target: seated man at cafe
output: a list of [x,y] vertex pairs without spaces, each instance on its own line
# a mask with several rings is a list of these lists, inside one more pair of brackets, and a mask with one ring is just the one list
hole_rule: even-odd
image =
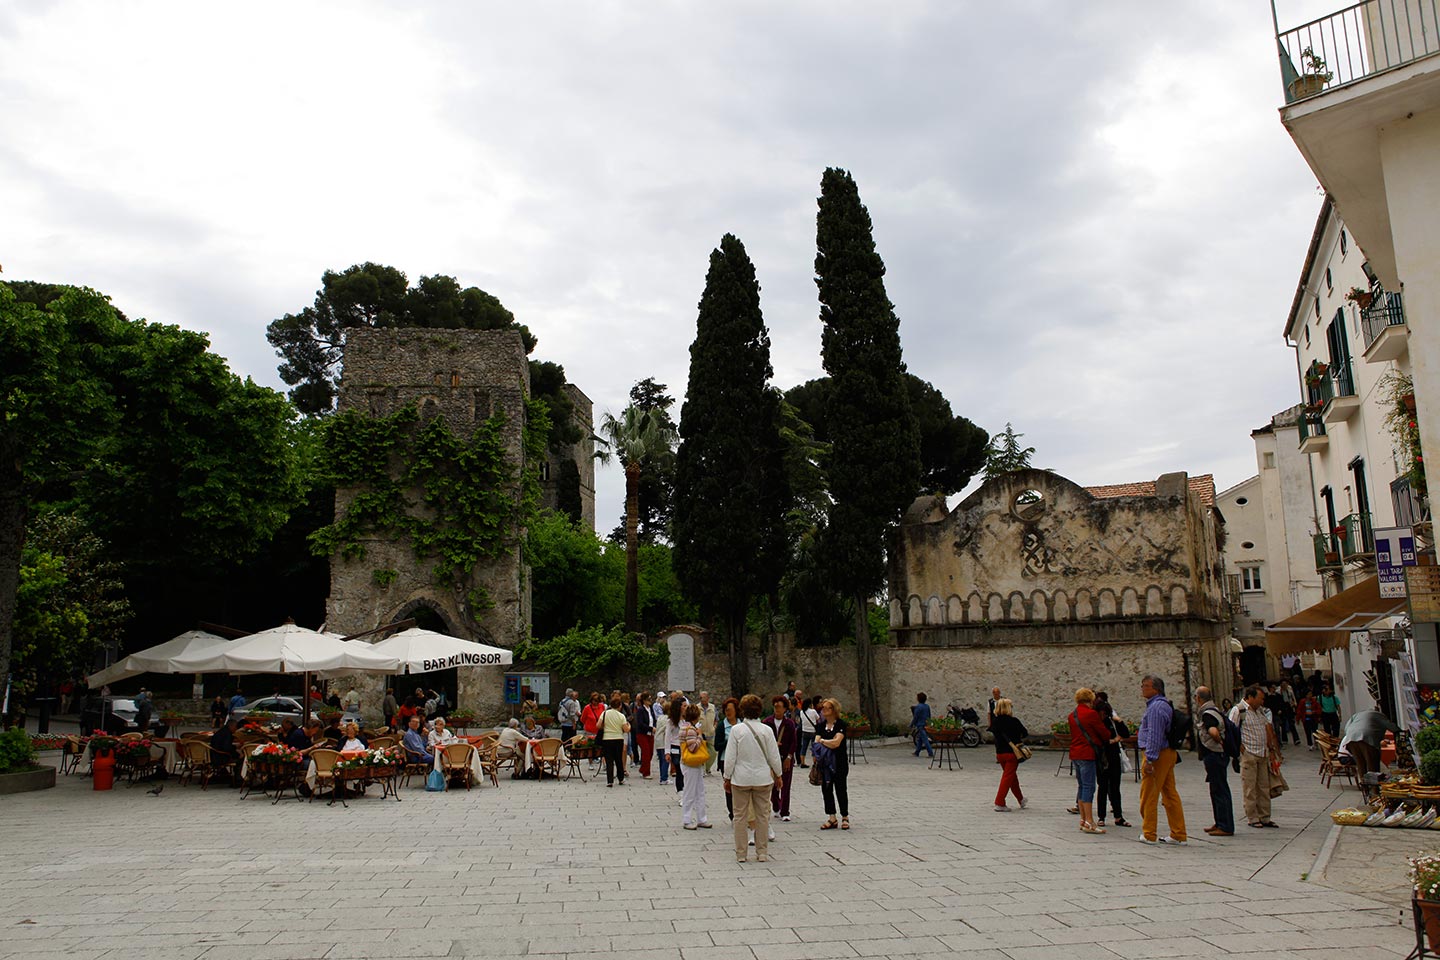
[[313,743],[310,737],[296,723],[293,719],[286,718],[281,721],[281,730],[280,741],[286,745],[302,751],[310,749]]
[[537,740],[545,738],[545,730],[535,720],[533,716],[526,714],[520,725],[520,732],[527,740]]
[[518,778],[524,775],[525,769],[524,757],[527,739],[520,729],[520,722],[516,719],[511,717],[507,727],[501,730],[497,742],[497,760],[514,759],[514,777]]
[[419,715],[412,715],[409,719],[407,729],[402,738],[402,744],[410,755],[421,757],[427,762],[433,762],[434,756],[430,750],[425,737],[420,731],[421,721]]
[[231,718],[215,731],[210,740],[210,750],[215,762],[234,762],[236,758],[235,732],[238,726],[238,721]]
[[308,749],[312,749],[317,746],[321,745],[326,738],[323,731],[321,722],[315,718],[311,718],[304,727],[304,734],[309,743]]

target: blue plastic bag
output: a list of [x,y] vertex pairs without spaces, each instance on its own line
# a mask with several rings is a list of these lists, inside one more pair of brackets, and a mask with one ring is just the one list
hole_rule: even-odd
[[446,780],[442,772],[438,770],[433,770],[426,776],[426,786],[425,788],[427,792],[444,792],[446,789]]

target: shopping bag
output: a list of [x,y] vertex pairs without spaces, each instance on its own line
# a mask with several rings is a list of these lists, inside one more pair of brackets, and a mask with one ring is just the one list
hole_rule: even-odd
[[446,789],[446,779],[442,772],[438,770],[433,770],[427,775],[425,788],[427,792],[444,792]]

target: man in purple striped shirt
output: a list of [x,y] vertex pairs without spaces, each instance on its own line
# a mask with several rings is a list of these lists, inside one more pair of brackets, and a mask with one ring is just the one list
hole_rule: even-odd
[[[1137,743],[1144,756],[1141,769],[1140,803],[1142,819],[1142,842],[1149,844],[1160,843],[1186,845],[1187,837],[1182,805],[1176,784],[1174,770],[1179,755],[1169,744],[1169,731],[1173,717],[1173,707],[1164,695],[1164,680],[1148,674],[1141,682],[1141,691],[1147,702],[1137,737]],[[1157,839],[1158,809],[1162,799],[1170,829],[1169,836]]]

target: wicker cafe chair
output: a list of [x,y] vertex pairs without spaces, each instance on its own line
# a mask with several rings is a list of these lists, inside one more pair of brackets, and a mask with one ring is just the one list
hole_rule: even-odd
[[1327,747],[1322,762],[1322,772],[1321,776],[1324,786],[1329,787],[1333,778],[1337,776],[1350,781],[1352,785],[1358,785],[1356,767],[1353,762],[1348,762],[1340,756],[1337,749]]
[[316,784],[310,798],[312,802],[328,784],[332,797],[337,786],[334,774],[334,768],[340,757],[339,752],[335,750],[326,748],[316,748],[311,751],[309,755],[316,768]]
[[446,779],[462,778],[467,790],[472,786],[474,778],[471,762],[471,757],[476,748],[467,742],[452,742],[444,745],[441,757],[441,766]]
[[143,734],[136,732],[129,733],[123,734],[117,738],[117,742],[132,742],[144,739]]
[[569,779],[573,775],[578,775],[583,783],[585,779],[584,772],[584,768],[576,757],[574,751],[574,742],[582,738],[578,735],[571,740],[569,747],[571,748],[565,751],[566,766],[565,779]]
[[369,745],[370,749],[380,749],[395,746],[397,742],[397,738],[387,735],[373,737],[369,741]]
[[539,741],[534,748],[536,764],[542,779],[546,770],[550,770],[556,779],[560,778],[562,761],[561,756],[561,747],[562,741],[558,738],[546,738]]
[[66,775],[73,774],[78,768],[85,755],[85,749],[77,736],[70,736],[65,739],[62,749],[60,771]]
[[500,785],[498,752],[498,746],[492,741],[485,741],[475,747],[480,757],[480,763],[483,774],[497,787]]
[[426,761],[423,755],[414,752],[406,748],[406,761],[402,770],[402,786],[408,785],[411,777],[417,775],[421,777],[422,782],[433,767],[432,763]]
[[230,765],[228,759],[223,759],[218,762],[216,756],[206,741],[195,739],[182,740],[178,746],[180,766],[178,783],[182,785],[193,782],[198,775],[203,792],[217,771],[227,771]]

